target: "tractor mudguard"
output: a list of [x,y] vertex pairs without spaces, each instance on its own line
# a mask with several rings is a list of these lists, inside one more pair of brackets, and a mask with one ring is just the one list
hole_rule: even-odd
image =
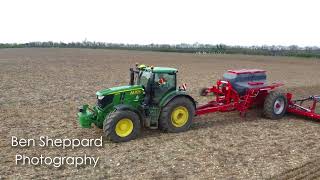
[[128,110],[136,113],[136,115],[137,113],[141,121],[145,119],[145,117],[143,111],[144,110],[140,110],[129,105],[125,104],[120,104],[114,107],[116,110]]
[[174,91],[172,92],[171,92],[166,95],[161,99],[160,104],[159,102],[160,107],[164,107],[166,105],[173,99],[177,97],[185,97],[191,100],[193,104],[195,109],[196,109],[196,101],[189,95],[184,91]]

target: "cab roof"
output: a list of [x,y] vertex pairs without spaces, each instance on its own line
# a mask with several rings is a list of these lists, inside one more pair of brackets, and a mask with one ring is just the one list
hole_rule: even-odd
[[[156,73],[176,73],[178,70],[174,68],[166,67],[153,67],[153,70],[152,71]],[[150,71],[151,71],[151,67],[146,67],[145,70]]]

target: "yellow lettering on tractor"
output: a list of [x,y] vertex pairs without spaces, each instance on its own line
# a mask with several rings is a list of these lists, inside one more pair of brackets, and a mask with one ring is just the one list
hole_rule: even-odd
[[141,90],[132,90],[130,93],[130,95],[141,94]]

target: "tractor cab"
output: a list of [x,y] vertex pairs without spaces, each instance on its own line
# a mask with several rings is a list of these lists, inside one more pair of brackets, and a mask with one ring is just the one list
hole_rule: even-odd
[[176,77],[177,69],[173,68],[163,67],[155,67],[139,66],[137,67],[138,71],[133,71],[135,70],[131,69],[131,80],[130,84],[133,85],[133,84],[142,86],[145,92],[145,97],[144,104],[151,104],[158,105],[162,97],[167,94],[173,91],[176,91]]

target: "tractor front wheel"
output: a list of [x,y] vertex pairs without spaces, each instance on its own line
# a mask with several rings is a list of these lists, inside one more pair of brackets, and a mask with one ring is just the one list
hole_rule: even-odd
[[136,138],[140,133],[140,129],[141,129],[139,116],[135,113],[131,111],[125,111],[119,110],[121,111],[115,111],[108,115],[103,124],[103,130],[107,138],[114,142],[124,142],[129,141]]
[[192,120],[195,114],[195,108],[192,101],[190,99],[183,97],[177,97],[170,101],[163,109],[160,115],[159,126],[160,124],[160,129],[166,132],[175,132],[173,133],[185,131],[189,129],[192,123]]
[[271,91],[266,98],[264,103],[264,107],[263,112],[264,116],[265,116],[270,119],[279,119],[283,117],[285,115],[287,106],[287,100],[286,96],[282,93],[278,91]]

